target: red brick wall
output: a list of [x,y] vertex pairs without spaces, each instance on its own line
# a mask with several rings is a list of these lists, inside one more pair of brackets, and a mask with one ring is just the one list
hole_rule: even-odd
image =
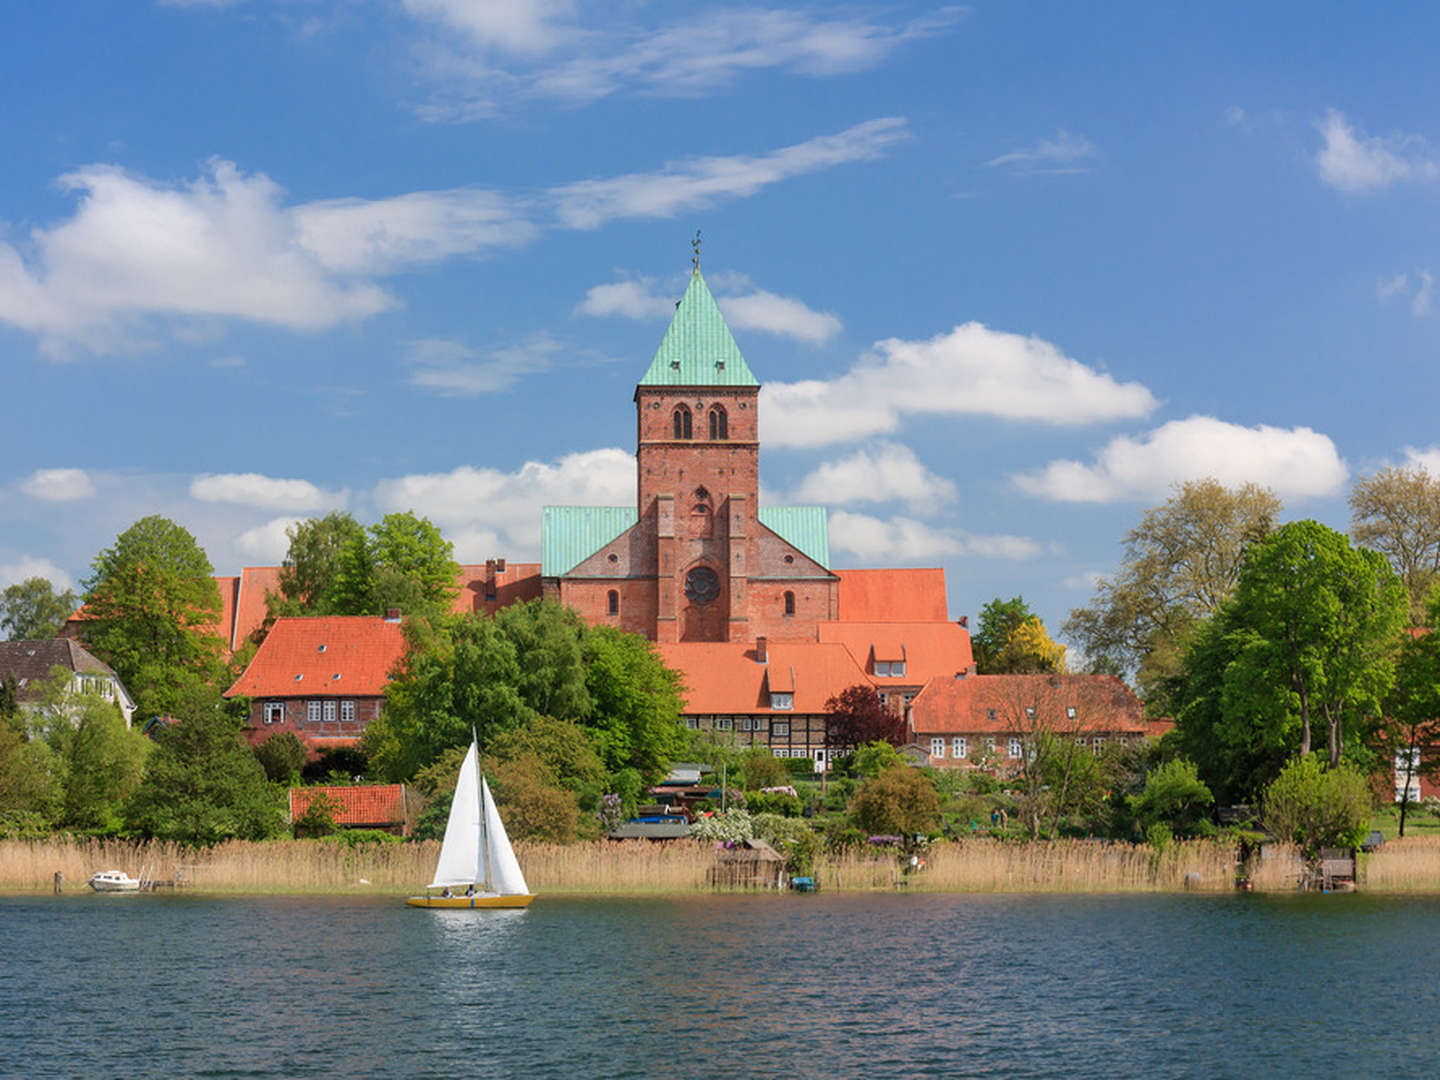
[[[383,707],[383,697],[370,697],[268,698],[254,698],[243,734],[249,743],[254,746],[281,732],[288,731],[300,737],[315,752],[317,743],[322,746],[329,739],[358,738],[368,724],[378,717]],[[335,701],[336,721],[312,723],[307,720],[307,704],[310,700]],[[265,703],[283,700],[285,707],[284,720],[265,724]],[[346,722],[340,720],[340,702],[346,700],[355,701],[355,721]]]

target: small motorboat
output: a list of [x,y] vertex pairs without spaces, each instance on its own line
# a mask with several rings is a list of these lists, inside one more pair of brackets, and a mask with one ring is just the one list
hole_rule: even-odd
[[139,892],[141,887],[141,880],[130,877],[127,873],[117,870],[106,870],[94,874],[88,881],[91,888],[98,892]]

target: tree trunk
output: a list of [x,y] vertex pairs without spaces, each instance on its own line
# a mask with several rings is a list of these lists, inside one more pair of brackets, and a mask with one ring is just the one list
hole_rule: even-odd
[[1311,749],[1311,729],[1307,695],[1302,685],[1299,691],[1299,695],[1301,707],[1302,733],[1299,751],[1299,756],[1303,758],[1309,754]]

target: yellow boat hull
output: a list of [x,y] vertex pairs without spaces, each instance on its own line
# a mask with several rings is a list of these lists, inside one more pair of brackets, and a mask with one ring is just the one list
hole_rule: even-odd
[[510,909],[527,907],[535,897],[532,893],[521,895],[477,896],[470,897],[460,896],[445,897],[435,896],[411,896],[406,899],[406,903],[411,906],[426,908],[469,909]]

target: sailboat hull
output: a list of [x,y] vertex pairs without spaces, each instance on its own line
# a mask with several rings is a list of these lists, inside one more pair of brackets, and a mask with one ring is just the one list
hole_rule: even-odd
[[426,908],[472,909],[522,908],[527,907],[534,898],[534,894],[518,894],[520,895],[434,897],[422,896],[414,896],[406,898],[406,903],[411,906]]

